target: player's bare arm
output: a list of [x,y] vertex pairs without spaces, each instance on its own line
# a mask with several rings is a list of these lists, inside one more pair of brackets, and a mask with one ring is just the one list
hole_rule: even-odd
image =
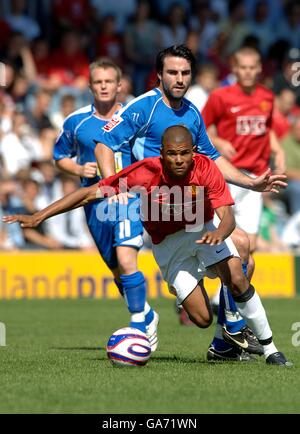
[[215,162],[222,173],[226,181],[235,185],[252,190],[260,192],[272,192],[277,193],[279,189],[287,187],[287,176],[282,174],[278,174],[271,175],[271,170],[269,169],[259,176],[260,177],[253,178],[247,175],[236,168],[227,160],[221,156],[215,160]]
[[73,160],[69,158],[64,158],[55,162],[56,166],[62,171],[72,175],[89,178],[94,178],[97,174],[97,163],[95,162],[88,162],[83,165],[81,165],[77,163]]
[[235,228],[235,221],[233,212],[231,206],[223,206],[216,209],[215,211],[220,219],[220,223],[218,228],[213,231],[209,231],[203,234],[202,238],[195,243],[202,244],[219,245],[232,233]]
[[15,215],[5,216],[1,219],[6,223],[11,224],[11,223],[20,222],[23,228],[29,228],[36,227],[44,221],[49,218],[59,214],[64,213],[70,210],[83,206],[92,201],[103,197],[102,191],[98,187],[98,183],[97,183],[89,187],[85,187],[81,188],[76,191],[65,196],[61,199],[55,202],[42,210],[37,212],[32,215],[25,215],[19,214]]
[[207,133],[211,141],[222,156],[228,160],[232,160],[230,159],[233,158],[236,153],[236,151],[232,144],[229,141],[218,136],[217,133],[216,129],[214,125],[210,125],[207,129]]
[[283,149],[281,146],[276,134],[273,130],[270,130],[270,144],[272,153],[274,160],[274,166],[275,164],[274,172],[277,174],[282,174],[286,172],[286,167],[285,154]]
[[115,165],[114,154],[112,150],[107,146],[101,143],[97,143],[97,144],[94,151],[100,171],[102,178],[106,178],[115,174]]

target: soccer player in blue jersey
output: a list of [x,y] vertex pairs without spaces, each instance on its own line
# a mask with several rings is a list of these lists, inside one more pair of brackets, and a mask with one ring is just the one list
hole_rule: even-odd
[[[54,146],[54,159],[58,168],[70,174],[80,176],[82,186],[89,186],[100,180],[100,175],[97,171],[97,164],[94,152],[94,144],[93,140],[100,130],[122,106],[117,100],[121,85],[121,69],[109,59],[102,58],[90,65],[90,89],[93,96],[93,103],[74,112],[65,120],[62,131]],[[155,313],[146,301],[146,290],[145,279],[142,273],[137,270],[137,253],[143,243],[142,235],[143,227],[141,221],[130,221],[125,214],[119,215],[120,210],[119,206],[114,210],[119,217],[114,221],[108,218],[101,222],[97,216],[99,201],[84,206],[88,226],[98,249],[102,257],[114,275],[117,287],[126,300],[131,316],[130,326],[135,327],[147,333],[153,352],[158,344],[156,330],[159,314]],[[122,147],[121,151],[114,154],[117,171],[121,170],[132,163],[131,151],[129,145]],[[103,203],[101,205],[103,213]],[[106,209],[107,216],[109,211]]]
[[[135,160],[141,160],[145,158],[159,155],[161,143],[161,138],[166,127],[182,124],[188,127],[191,133],[198,153],[205,154],[214,160],[228,182],[257,191],[272,191],[272,182],[279,186],[285,187],[284,176],[271,175],[269,170],[257,178],[251,178],[237,169],[227,160],[220,155],[208,138],[203,120],[197,108],[189,101],[184,96],[192,80],[192,75],[195,65],[195,60],[190,50],[185,45],[169,47],[159,52],[156,62],[158,81],[157,87],[131,101],[94,137],[96,145],[95,152],[99,166],[105,178],[112,175],[115,171],[114,166],[113,152],[119,151],[129,145],[133,156]],[[208,353],[208,357],[215,360],[249,360],[249,356],[239,349],[224,341],[222,328],[224,324],[230,331],[230,324],[228,324],[224,314],[225,304],[221,291],[220,301],[219,318],[214,339]],[[261,349],[256,339],[241,331],[240,339],[243,345],[247,347],[249,351],[260,353]],[[245,323],[242,319],[234,325],[240,329],[235,330],[236,335],[245,327]],[[234,301],[229,293],[232,308],[237,312]]]

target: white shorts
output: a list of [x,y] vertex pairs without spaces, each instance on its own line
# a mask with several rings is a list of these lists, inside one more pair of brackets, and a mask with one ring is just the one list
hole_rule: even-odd
[[202,233],[214,230],[216,227],[212,221],[206,223],[201,231],[197,232],[186,232],[182,230],[166,237],[160,244],[155,244],[152,246],[155,259],[158,264],[164,279],[168,284],[170,292],[177,296],[177,303],[181,304],[184,300],[195,288],[201,279],[206,276],[212,278],[218,277],[209,267],[229,257],[233,256],[240,257],[230,237],[219,245],[212,246],[205,244],[196,244],[195,241],[201,239]]
[[228,184],[229,189],[233,199],[234,199],[235,203],[232,208],[233,208],[235,218],[237,227],[244,230],[247,234],[257,234],[259,231],[259,227],[263,204],[262,194],[261,193],[250,190],[230,184]]

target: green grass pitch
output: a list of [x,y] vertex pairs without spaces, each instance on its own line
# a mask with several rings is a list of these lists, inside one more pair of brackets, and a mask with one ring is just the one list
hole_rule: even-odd
[[7,330],[7,347],[0,347],[0,413],[145,413],[149,414],[186,413],[300,413],[300,346],[292,346],[292,324],[300,321],[300,298],[290,300],[282,299],[264,300],[277,346],[295,363],[292,368],[267,366],[263,358],[259,358],[257,363],[230,363],[214,364],[206,362],[206,351],[214,331],[214,325],[204,331],[194,327],[183,327],[179,325],[172,300],[167,299],[153,300],[152,304],[159,311],[161,318],[159,330],[160,347],[144,368],[115,368],[106,357],[105,345],[112,332],[127,325],[128,315],[122,300],[25,300],[0,302],[0,321],[5,323]]

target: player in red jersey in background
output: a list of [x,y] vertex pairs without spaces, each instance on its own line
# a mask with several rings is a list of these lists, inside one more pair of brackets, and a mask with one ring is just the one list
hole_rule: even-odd
[[[207,328],[212,323],[212,315],[206,292],[202,284],[203,276],[218,277],[228,285],[238,309],[256,335],[262,347],[267,364],[291,366],[282,353],[278,351],[273,341],[272,334],[265,311],[258,294],[243,273],[240,258],[230,236],[235,226],[235,222],[231,206],[233,201],[224,179],[216,164],[206,156],[194,153],[195,149],[191,132],[184,125],[176,125],[165,129],[162,139],[161,156],[147,158],[128,167],[120,172],[93,185],[79,189],[31,216],[25,215],[6,216],[2,220],[8,223],[19,221],[25,227],[34,227],[50,217],[107,196],[112,196],[123,191],[127,194],[131,188],[141,193],[142,208],[149,211],[143,214],[144,224],[152,239],[154,256],[167,283],[170,290],[184,307],[192,321],[200,328]],[[213,222],[214,210],[220,218],[219,226],[215,226]],[[208,360],[215,360],[214,353],[208,352]],[[187,214],[187,208],[197,212]],[[159,213],[153,213],[152,205]]]
[[[219,152],[237,168],[251,175],[259,176],[269,167],[271,156],[273,156],[275,173],[285,173],[285,158],[276,136],[272,128],[272,118],[274,99],[274,95],[269,89],[257,83],[261,70],[261,61],[259,53],[253,47],[242,47],[234,54],[233,63],[233,71],[237,79],[236,84],[217,89],[211,93],[203,109],[202,113],[209,135]],[[230,184],[229,188],[235,203],[234,210],[237,227],[243,230],[248,234],[250,245],[250,253],[254,253],[262,208],[262,194]],[[229,301],[226,296],[226,288],[224,288],[224,300],[220,297],[221,305],[225,303],[225,316],[223,320],[225,324],[225,337],[234,339],[235,322],[239,322],[240,318],[232,315]],[[252,256],[248,257],[248,252],[240,252],[244,270],[250,281],[254,270],[254,261]],[[232,236],[233,241],[238,234],[235,230]]]

